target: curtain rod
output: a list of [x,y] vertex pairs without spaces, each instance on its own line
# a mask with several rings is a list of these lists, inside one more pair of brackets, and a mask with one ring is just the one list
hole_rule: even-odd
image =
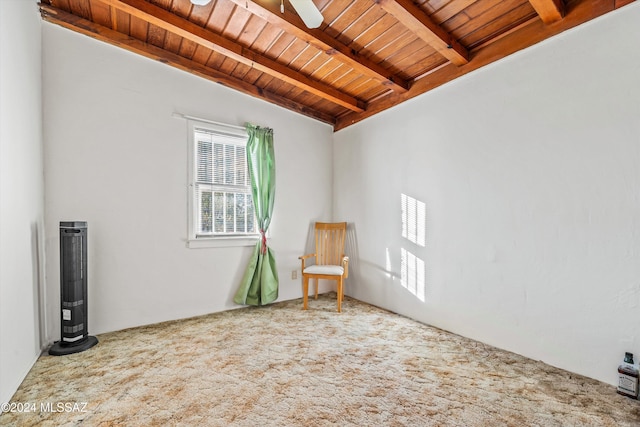
[[246,128],[242,126],[232,125],[211,120],[193,116],[182,114],[183,113],[173,112],[172,117],[187,119],[191,120],[195,120],[212,124],[227,127],[232,128],[246,132]]

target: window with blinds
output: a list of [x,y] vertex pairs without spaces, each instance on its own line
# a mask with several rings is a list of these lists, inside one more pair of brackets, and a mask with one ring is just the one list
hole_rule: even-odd
[[257,234],[246,156],[247,135],[240,132],[225,132],[214,128],[193,126],[193,161],[192,206],[194,223],[193,230],[196,238],[209,237],[249,236]]

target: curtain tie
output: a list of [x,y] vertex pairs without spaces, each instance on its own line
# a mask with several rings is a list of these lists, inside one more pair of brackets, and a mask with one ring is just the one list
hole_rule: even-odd
[[261,249],[262,254],[266,254],[267,250],[267,241],[265,231],[264,229],[260,229],[261,241],[262,242]]

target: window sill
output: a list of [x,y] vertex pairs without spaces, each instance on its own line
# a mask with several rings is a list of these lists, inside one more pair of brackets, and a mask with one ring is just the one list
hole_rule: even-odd
[[227,237],[205,238],[191,239],[187,241],[186,246],[191,249],[204,248],[236,247],[253,246],[258,242],[258,236],[252,236],[248,237]]

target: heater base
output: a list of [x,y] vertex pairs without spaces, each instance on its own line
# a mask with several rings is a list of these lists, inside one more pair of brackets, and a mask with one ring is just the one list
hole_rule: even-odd
[[55,356],[59,356],[71,354],[81,352],[86,350],[98,344],[98,339],[94,336],[88,336],[87,338],[79,342],[75,343],[56,342],[49,350],[48,354]]

